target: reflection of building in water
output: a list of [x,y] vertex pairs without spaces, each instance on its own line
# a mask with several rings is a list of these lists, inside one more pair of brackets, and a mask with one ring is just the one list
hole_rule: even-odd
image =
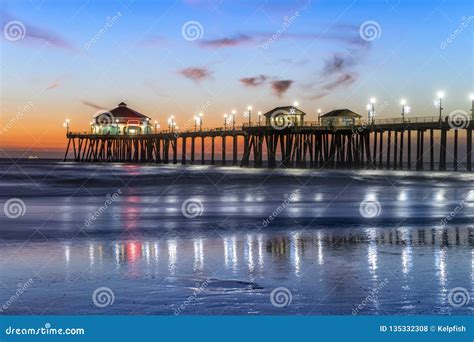
[[276,258],[279,259],[286,259],[290,254],[290,240],[285,236],[278,236],[272,238],[267,241],[266,248],[267,252],[271,254],[274,260]]

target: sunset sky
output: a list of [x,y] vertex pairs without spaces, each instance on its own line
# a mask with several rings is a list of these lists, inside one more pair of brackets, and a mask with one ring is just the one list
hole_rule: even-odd
[[130,107],[155,119],[163,126],[172,113],[182,125],[201,109],[204,113],[204,127],[222,126],[223,114],[234,108],[238,111],[238,124],[243,121],[243,112],[247,105],[264,112],[274,107],[298,101],[308,120],[316,120],[316,109],[321,108],[323,112],[338,108],[349,108],[365,116],[369,97],[377,97],[378,117],[400,117],[400,98],[407,98],[414,116],[429,116],[437,114],[433,101],[437,90],[445,90],[445,113],[460,109],[470,111],[469,93],[474,91],[473,59],[474,55],[474,1],[401,0],[373,1],[336,0],[314,1],[217,1],[213,0],[161,1],[79,1],[19,0],[2,2],[0,149],[0,157],[28,155],[58,156],[65,146],[64,118],[70,118],[72,130],[86,130],[93,114],[101,108],[111,109],[124,100]]

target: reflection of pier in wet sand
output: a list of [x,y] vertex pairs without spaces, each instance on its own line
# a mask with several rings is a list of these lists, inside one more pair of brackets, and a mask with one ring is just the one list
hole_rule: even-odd
[[[167,313],[193,292],[195,284],[206,281],[206,290],[199,294],[199,299],[187,308],[187,313],[241,313],[245,312],[268,313],[275,311],[268,301],[268,293],[277,285],[285,286],[294,291],[293,305],[284,312],[350,314],[353,307],[363,300],[369,290],[383,284],[377,299],[369,303],[360,314],[389,313],[424,313],[428,312],[449,313],[454,309],[446,304],[448,290],[455,285],[470,287],[470,278],[474,276],[474,228],[441,229],[423,228],[373,228],[339,229],[328,229],[263,232],[218,232],[206,236],[166,235],[159,238],[131,238],[121,241],[99,241],[57,245],[45,243],[23,257],[29,264],[42,263],[53,254],[65,256],[54,259],[55,267],[66,268],[65,277],[77,280],[79,269],[77,265],[88,263],[90,268],[79,276],[100,283],[105,278],[121,300],[108,309],[112,312],[128,308],[133,313]],[[78,286],[67,282],[57,294],[47,286],[41,290],[52,303],[58,300],[62,291],[71,295],[68,286]],[[140,301],[141,296],[153,296],[153,301]],[[46,312],[55,313],[57,309],[54,305],[47,308]],[[55,275],[55,282],[64,282],[60,275]],[[460,309],[466,313],[473,309],[468,306]],[[128,293],[133,286],[134,294]],[[69,311],[63,307],[60,312]],[[2,253],[8,253],[7,247]]]

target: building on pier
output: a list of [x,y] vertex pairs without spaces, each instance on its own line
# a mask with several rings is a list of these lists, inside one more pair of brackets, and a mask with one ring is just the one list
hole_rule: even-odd
[[121,102],[117,107],[109,111],[101,111],[95,114],[91,123],[91,129],[92,133],[97,134],[120,135],[131,135],[151,133],[150,117],[149,117],[134,110],[128,107],[126,103]]
[[266,126],[271,126],[276,127],[283,125],[280,123],[285,123],[286,126],[304,126],[304,116],[307,114],[298,108],[294,106],[280,106],[282,107],[277,107],[271,110],[264,114],[265,118]]
[[362,116],[348,109],[336,109],[338,110],[333,110],[320,116],[320,121],[322,126],[332,126],[330,127],[339,126],[351,126],[359,123]]

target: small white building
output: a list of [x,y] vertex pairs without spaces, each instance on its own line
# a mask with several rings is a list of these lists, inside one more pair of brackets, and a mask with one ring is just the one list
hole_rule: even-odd
[[134,110],[128,107],[126,103],[122,102],[117,107],[109,111],[101,111],[95,114],[91,123],[91,129],[93,134],[122,135],[131,135],[152,133],[152,129],[149,117]]
[[264,114],[265,118],[266,126],[281,127],[285,127],[304,126],[304,116],[307,114],[298,108],[294,106],[280,106],[282,107],[277,107],[268,112]]
[[323,126],[351,126],[359,123],[362,116],[348,109],[337,109],[324,114],[320,116],[320,124]]

